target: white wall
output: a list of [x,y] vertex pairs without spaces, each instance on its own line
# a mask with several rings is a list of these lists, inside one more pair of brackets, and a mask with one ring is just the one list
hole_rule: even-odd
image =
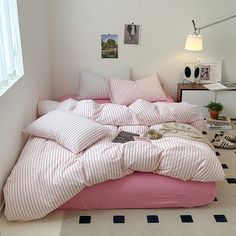
[[[20,0],[18,2],[20,26],[21,32],[23,56],[25,75],[8,91],[4,95],[0,97],[0,190],[1,190],[12,167],[16,161],[25,139],[22,134],[22,128],[31,122],[35,118],[36,114],[37,103],[39,99],[49,98],[50,92],[49,64],[48,41],[48,34],[45,1],[43,0]],[[3,199],[1,193],[0,202],[0,206]]]
[[[98,73],[109,73],[109,71],[117,70],[127,67],[131,67],[133,71],[133,77],[138,78],[156,72],[158,72],[165,85],[167,92],[175,97],[176,91],[177,83],[182,81],[181,72],[184,63],[198,58],[213,60],[223,59],[223,76],[225,80],[236,80],[236,71],[234,68],[236,64],[236,33],[235,31],[236,19],[221,24],[201,31],[204,38],[204,50],[201,52],[189,52],[184,50],[185,39],[188,33],[192,33],[193,29],[191,21],[194,18],[198,27],[212,22],[236,10],[236,0],[175,0],[101,0],[97,1],[91,0],[49,0],[50,14],[50,23],[52,58],[52,87],[53,97],[57,98],[63,95],[76,93],[78,86],[78,76],[81,68],[86,68]],[[101,59],[100,46],[100,35],[103,33],[117,33],[119,36],[119,59]],[[123,44],[124,24],[132,22],[142,25],[141,40],[141,47],[136,47]]]

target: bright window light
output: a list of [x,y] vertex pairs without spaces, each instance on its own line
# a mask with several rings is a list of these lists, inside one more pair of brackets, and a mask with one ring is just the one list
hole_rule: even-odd
[[19,26],[18,14],[17,5],[17,0],[0,0],[0,96],[10,88],[16,81],[22,77],[24,73],[23,64],[21,45]]

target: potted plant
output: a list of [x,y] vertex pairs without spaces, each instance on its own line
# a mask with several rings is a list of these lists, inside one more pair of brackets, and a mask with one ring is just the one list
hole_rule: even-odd
[[223,105],[221,103],[211,102],[209,103],[207,103],[209,104],[204,107],[208,108],[208,110],[210,113],[210,117],[213,119],[218,119],[219,114],[223,109]]

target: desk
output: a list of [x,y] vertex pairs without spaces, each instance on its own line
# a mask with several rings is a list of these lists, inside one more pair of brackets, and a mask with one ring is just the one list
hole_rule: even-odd
[[184,101],[198,106],[204,117],[205,118],[209,116],[207,108],[203,107],[206,105],[211,101],[214,101],[222,103],[224,107],[223,112],[225,114],[231,118],[232,119],[236,119],[236,89],[234,90],[221,90],[215,91],[209,90],[203,86],[203,84],[180,83],[179,83],[178,82],[177,89],[177,102],[181,102]]

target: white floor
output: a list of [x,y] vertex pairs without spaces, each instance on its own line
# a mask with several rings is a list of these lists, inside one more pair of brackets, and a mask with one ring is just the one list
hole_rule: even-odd
[[64,216],[64,212],[58,211],[57,211],[38,221],[27,222],[20,223],[22,222],[8,222],[3,214],[1,217],[0,220],[0,236],[60,236],[61,226],[62,225]]

